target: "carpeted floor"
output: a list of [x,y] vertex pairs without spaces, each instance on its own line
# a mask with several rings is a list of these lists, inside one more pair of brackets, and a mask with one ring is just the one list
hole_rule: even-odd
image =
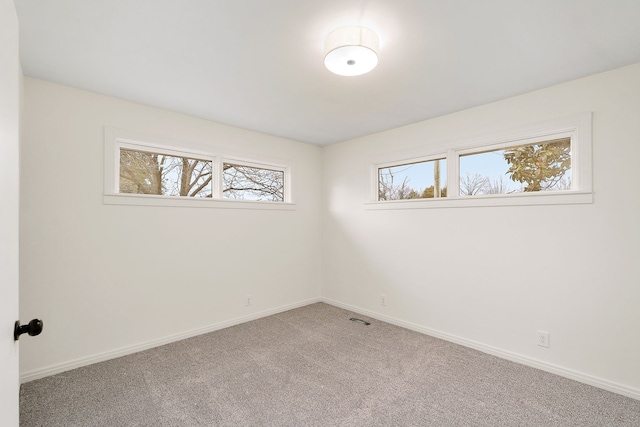
[[[631,399],[431,337],[358,315],[329,305],[319,303],[120,358],[23,384],[20,396],[20,426],[410,426],[640,426],[640,401]],[[371,321],[369,326],[348,320],[354,316]]]

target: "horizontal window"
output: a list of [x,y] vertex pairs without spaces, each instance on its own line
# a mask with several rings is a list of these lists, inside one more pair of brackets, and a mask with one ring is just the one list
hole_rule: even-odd
[[590,203],[594,200],[591,191],[591,113],[521,129],[517,131],[485,137],[480,141],[468,140],[456,142],[440,148],[446,155],[428,155],[426,148],[420,156],[410,157],[395,162],[373,163],[374,180],[372,184],[373,201],[367,204],[369,209],[379,209],[514,205]]
[[173,156],[156,152],[151,152],[120,148],[120,157],[119,192],[122,193],[173,196],[202,197],[212,197],[212,161],[179,156]]
[[158,143],[154,139],[111,128],[105,128],[105,204],[169,206],[228,207],[248,209],[290,209],[289,169],[283,166],[251,161],[226,159],[221,155],[193,151]]
[[420,199],[446,197],[446,159],[433,159],[408,163],[396,164],[382,167],[378,167],[378,200],[382,201],[391,200]]
[[466,154],[459,157],[459,170],[460,196],[469,196],[491,194],[508,194],[526,192],[571,190],[571,138],[567,137],[559,139],[539,142],[534,144],[511,146],[505,148]]
[[283,202],[285,191],[285,171],[281,170],[244,164],[230,163],[223,163],[223,197],[229,199],[263,201],[263,200],[279,202]]

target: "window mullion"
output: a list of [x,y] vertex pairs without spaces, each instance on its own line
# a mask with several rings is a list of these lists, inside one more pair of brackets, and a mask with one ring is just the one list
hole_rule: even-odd
[[447,151],[447,179],[448,185],[447,196],[450,198],[459,198],[459,154],[454,150],[452,149]]
[[[429,153],[427,146],[420,150],[416,156],[403,156],[404,160],[375,159],[371,171],[371,200],[376,206],[381,202],[388,206],[383,209],[460,206],[487,206],[584,203],[592,203],[592,113],[585,113],[580,115],[536,124],[509,131],[486,136],[447,143],[446,160],[446,197],[441,200],[417,200],[422,199],[437,199],[437,176],[441,178],[433,166],[434,196],[420,197],[413,191],[407,195],[405,189],[414,190],[401,179],[413,179],[417,175],[407,170],[414,165],[432,162],[445,157]],[[392,195],[380,198],[377,193],[379,188]]]
[[213,161],[212,188],[212,195],[213,199],[222,199],[222,192],[223,180],[222,175],[223,173],[222,160],[220,156],[216,156]]

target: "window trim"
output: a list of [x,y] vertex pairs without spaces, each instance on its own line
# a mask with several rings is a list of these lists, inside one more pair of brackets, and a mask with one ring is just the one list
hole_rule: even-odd
[[[487,136],[457,140],[444,146],[440,144],[431,154],[425,155],[424,151],[418,156],[406,156],[394,161],[374,161],[371,166],[371,192],[370,201],[365,203],[365,209],[372,210],[440,208],[466,207],[503,206],[582,204],[593,203],[592,182],[592,113],[588,112],[579,115],[518,128],[514,130],[496,133]],[[550,140],[570,136],[571,138],[572,168],[572,190],[557,191],[461,196],[459,192],[459,160],[460,156]],[[417,159],[442,158],[442,152],[446,152],[447,176],[447,197],[438,198],[382,201],[377,200],[378,178],[377,174],[378,168],[415,162]]]
[[[396,201],[394,200],[378,200],[379,194],[379,170],[381,169],[418,163],[440,160],[448,161],[446,152],[442,152],[425,156],[413,157],[409,159],[384,163],[375,164],[372,170],[373,181],[375,181],[375,186],[372,187],[372,193],[371,198],[376,202],[384,203]],[[448,176],[448,162],[447,164],[447,180]],[[413,200],[424,200],[422,199],[410,199]]]
[[[287,166],[253,161],[237,157],[222,157],[219,162],[220,174],[225,163],[241,166],[245,166],[253,168],[270,170],[275,171],[282,172],[284,176],[284,190],[283,195],[284,201],[291,200],[291,189],[290,168]],[[229,200],[242,201],[246,202],[251,200],[244,200],[228,198],[224,198],[223,191],[223,187],[224,183],[222,179],[220,179],[217,188],[220,200]],[[259,201],[259,203],[284,203],[282,202]]]
[[[277,210],[296,210],[296,204],[292,202],[291,183],[291,167],[278,164],[245,159],[238,157],[229,157],[210,152],[180,147],[171,142],[156,137],[111,127],[104,127],[104,183],[103,204],[108,205],[188,207],[197,207],[235,209]],[[212,198],[196,197],[119,193],[120,148],[205,160],[212,162]],[[230,163],[234,162],[244,165],[283,171],[285,178],[284,202],[229,199],[222,198],[222,162]]]
[[212,197],[214,197],[214,178],[216,175],[216,169],[217,161],[216,157],[210,154],[202,153],[189,152],[177,150],[171,147],[157,145],[151,146],[129,141],[121,139],[115,141],[114,147],[116,160],[114,158],[115,168],[114,174],[112,178],[113,182],[113,194],[131,194],[136,196],[145,197],[151,196],[176,198],[185,199],[207,199],[203,197],[180,196],[174,195],[170,196],[162,195],[154,195],[134,193],[120,193],[120,157],[122,149],[131,150],[166,155],[174,157],[181,157],[191,159],[211,162],[212,170],[212,180],[211,185]]

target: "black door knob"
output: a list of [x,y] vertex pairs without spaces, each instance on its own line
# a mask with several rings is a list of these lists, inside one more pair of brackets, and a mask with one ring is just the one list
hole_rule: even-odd
[[39,335],[42,331],[43,327],[43,321],[38,319],[33,319],[26,325],[20,325],[20,321],[15,321],[14,334],[14,340],[18,340],[21,334],[26,333],[31,336],[35,336]]

